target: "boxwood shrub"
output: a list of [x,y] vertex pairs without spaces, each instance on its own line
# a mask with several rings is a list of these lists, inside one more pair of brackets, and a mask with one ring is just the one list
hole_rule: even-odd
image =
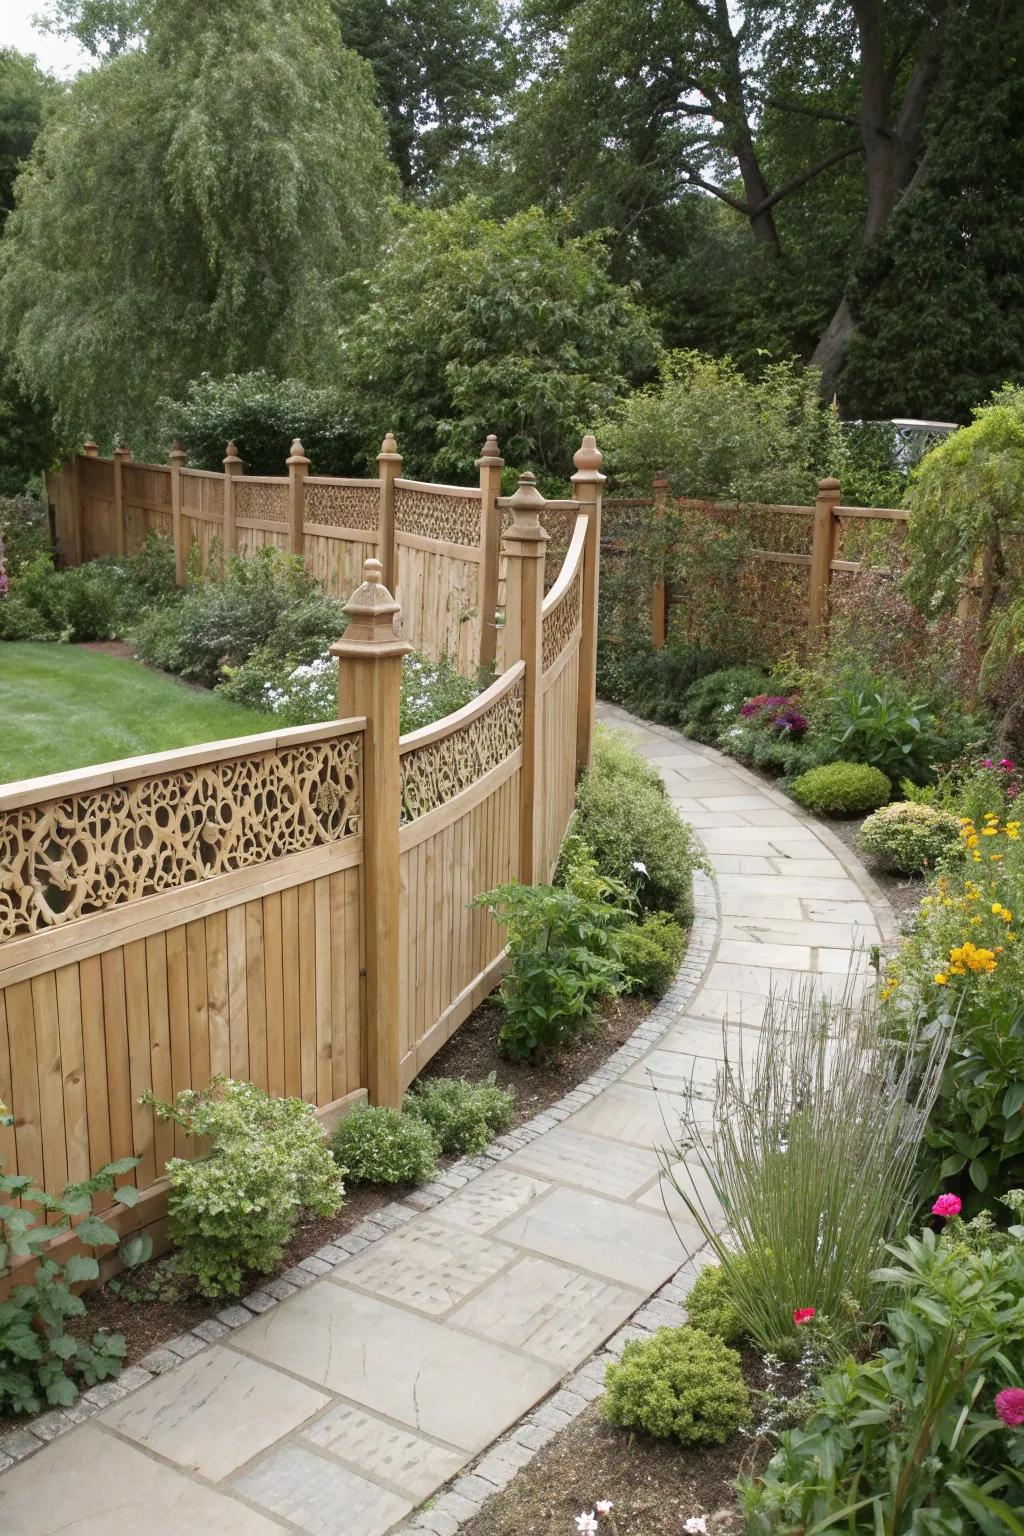
[[887,802],[891,793],[891,781],[880,769],[861,763],[835,762],[808,770],[795,779],[789,787],[790,793],[803,807],[816,814],[841,816],[862,814],[876,810]]

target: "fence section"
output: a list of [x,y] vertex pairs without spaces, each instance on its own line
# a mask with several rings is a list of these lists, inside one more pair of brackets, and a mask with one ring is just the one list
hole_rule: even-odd
[[657,475],[650,497],[611,499],[605,504],[605,550],[613,566],[632,565],[631,575],[647,587],[651,639],[656,649],[664,645],[669,633],[684,643],[719,645],[724,634],[730,643],[770,656],[807,650],[823,639],[835,597],[869,561],[875,568],[890,569],[906,530],[909,513],[896,509],[841,506],[841,486],[835,479],[822,479],[814,506],[749,504],[668,497],[668,481]]
[[[576,778],[589,759],[593,726],[601,473],[597,447],[589,437],[576,456],[572,534],[545,598],[546,504],[528,475],[508,501],[489,483],[491,527],[509,514],[504,550],[508,596],[504,672],[469,705],[428,728],[400,737],[401,615],[374,556],[346,606],[349,628],[332,649],[339,661],[339,721],[7,785],[0,793],[0,1095],[16,1122],[0,1134],[4,1164],[55,1190],[115,1157],[137,1156],[141,1202],[116,1216],[122,1232],[144,1228],[163,1241],[166,1209],[165,1162],[195,1150],[138,1100],[149,1089],[164,1099],[222,1073],[247,1078],[276,1094],[301,1095],[331,1117],[362,1096],[390,1104],[496,983],[503,965],[503,932],[475,898],[505,881],[549,878],[572,810]],[[286,481],[170,469],[171,518],[238,531],[293,539],[295,526],[348,530],[373,548],[367,487],[306,477],[294,453]],[[388,470],[401,537],[432,542],[435,568],[451,570],[481,504],[472,493],[417,505],[467,522],[412,534],[401,494],[411,488]],[[423,604],[423,625],[447,623],[446,610]],[[131,492],[158,500],[143,475]],[[229,498],[218,525],[215,494]]]

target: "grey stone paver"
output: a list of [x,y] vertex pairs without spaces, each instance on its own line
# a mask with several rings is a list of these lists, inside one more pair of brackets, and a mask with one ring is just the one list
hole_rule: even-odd
[[[893,936],[891,913],[876,886],[837,837],[743,767],[661,728],[602,705],[602,716],[627,729],[663,776],[670,799],[698,830],[716,884],[697,877],[698,917],[681,970],[665,998],[627,1043],[562,1101],[343,1236],[110,1382],[89,1390],[75,1407],[0,1437],[0,1531],[18,1536],[189,1536],[208,1529],[224,1536],[267,1536],[287,1530],[318,1536],[449,1536],[601,1390],[605,1365],[632,1339],[684,1318],[687,1288],[708,1258],[702,1234],[659,1164],[688,1094],[705,1120],[726,1033],[730,1053],[755,1049],[767,994],[814,980],[830,996],[843,991],[853,954],[862,986],[868,948]],[[692,1150],[672,1170],[716,1220],[721,1216],[707,1176]]]

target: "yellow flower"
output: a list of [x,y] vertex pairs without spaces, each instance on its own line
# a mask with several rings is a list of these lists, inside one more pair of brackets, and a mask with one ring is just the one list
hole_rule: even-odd
[[948,984],[948,974],[941,972],[935,974],[934,981],[937,985],[944,986]]
[[990,973],[996,970],[997,966],[996,956],[1000,951],[974,945],[970,940],[965,940],[963,944],[950,949],[949,954],[951,969],[955,972],[958,965],[975,973]]
[[987,825],[982,831],[982,835],[987,837],[998,835],[998,826],[994,825]]
[[970,925],[980,925],[981,921],[981,917],[979,915],[975,915],[970,918]]

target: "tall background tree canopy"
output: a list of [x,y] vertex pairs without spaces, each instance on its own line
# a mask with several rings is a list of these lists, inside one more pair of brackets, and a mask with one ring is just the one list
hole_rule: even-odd
[[51,0],[49,25],[75,36],[95,62],[68,86],[50,81],[24,56],[0,52],[0,460],[22,464],[54,452],[51,422],[66,442],[87,432],[163,452],[164,402],[232,380],[220,403],[269,375],[290,389],[330,391],[332,448],[359,463],[394,426],[418,469],[461,474],[489,429],[502,434],[516,460],[549,472],[576,429],[658,374],[658,347],[726,355],[753,380],[778,361],[813,362],[845,416],[968,419],[971,406],[1024,373],[1024,66],[1024,9],[1017,0],[591,0],[229,0],[200,12],[186,0]]

